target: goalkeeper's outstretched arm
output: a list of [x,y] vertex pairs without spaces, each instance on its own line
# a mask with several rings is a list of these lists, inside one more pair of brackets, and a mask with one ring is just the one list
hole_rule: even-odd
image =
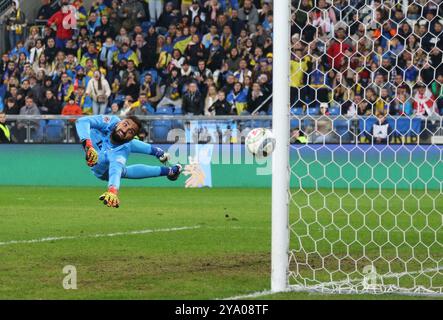
[[125,168],[127,158],[129,155],[129,148],[125,147],[126,148],[111,151],[108,155],[109,155],[109,168],[108,175],[109,173],[108,187],[108,191],[101,195],[99,199],[106,205],[110,207],[118,208],[120,203],[118,196],[121,180],[122,175]]
[[123,153],[116,153],[112,152],[110,153],[109,154],[109,173],[108,188],[114,187],[117,190],[121,189],[120,188],[120,184],[123,171],[125,167],[126,161],[126,155]]
[[90,140],[90,136],[91,128],[96,129],[102,129],[106,128],[109,124],[109,122],[105,122],[103,118],[103,116],[86,116],[88,117],[83,117],[77,120],[76,123],[76,127],[77,133],[81,141]]
[[81,141],[86,154],[86,159],[87,165],[91,167],[95,166],[98,160],[98,153],[94,148],[91,139],[90,135],[91,131],[91,128],[100,129],[105,128],[108,124],[103,118],[102,116],[93,116],[89,117],[85,117],[81,118],[76,121],[76,129],[79,137]]

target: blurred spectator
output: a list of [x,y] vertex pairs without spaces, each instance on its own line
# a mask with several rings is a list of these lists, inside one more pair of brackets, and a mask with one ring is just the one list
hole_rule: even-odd
[[181,94],[181,89],[182,89],[180,81],[179,70],[181,70],[177,68],[173,68],[169,75],[161,86],[161,90],[164,92],[163,99],[157,104],[157,109],[163,106],[172,105],[178,107],[180,107],[182,103]]
[[247,110],[247,103],[248,91],[243,86],[240,82],[236,82],[234,85],[233,89],[228,93],[227,97],[227,101],[233,105],[235,110],[237,114],[241,114],[244,110]]
[[158,20],[161,15],[163,11],[164,1],[162,0],[152,0],[148,1],[149,5],[149,8],[150,20],[153,24],[154,23]]
[[3,112],[8,115],[17,115],[20,113],[20,109],[16,103],[15,99],[11,97],[7,99],[6,98],[5,105]]
[[56,36],[55,41],[57,49],[63,49],[68,39],[71,39],[73,35],[73,29],[71,24],[65,22],[72,22],[72,20],[69,16],[76,13],[72,12],[68,5],[70,2],[66,1],[68,3],[62,5],[61,9],[52,15],[50,19],[48,20],[47,25],[52,28],[55,28],[56,32]]
[[111,110],[110,115],[112,115],[119,116],[120,114],[120,108],[118,104],[117,103],[113,103],[111,106]]
[[301,101],[306,101],[300,96],[302,96],[301,92],[304,85],[304,79],[305,75],[308,71],[308,64],[310,60],[309,56],[303,56],[303,50],[300,48],[296,48],[295,52],[295,56],[293,60],[291,60],[290,71],[290,76],[291,98],[291,106],[297,101],[297,107],[301,107]]
[[45,99],[43,99],[42,104],[39,109],[41,114],[60,114],[62,109],[61,106],[61,102],[56,98],[51,90],[47,90],[45,95]]
[[[29,116],[36,115],[40,115],[40,112],[32,97],[29,96],[25,98],[25,104],[20,110],[19,114]],[[28,121],[24,120],[22,121],[18,121],[16,126],[17,130],[16,135],[19,143],[23,143],[27,137],[27,131]],[[32,120],[28,122],[32,123],[30,126],[33,131],[36,131],[40,125],[38,120]]]
[[215,112],[215,115],[227,115],[234,114],[234,107],[231,103],[226,100],[226,95],[224,91],[219,91],[217,99],[207,110],[211,113]]
[[254,83],[251,90],[249,90],[247,101],[247,109],[248,113],[253,114],[257,114],[261,112],[267,113],[267,107],[264,95],[259,84],[258,83]]
[[6,29],[8,33],[10,49],[15,48],[17,43],[23,39],[25,29],[26,25],[26,18],[25,14],[21,9],[18,0],[17,2],[13,2],[14,4],[11,12],[6,19]]
[[214,104],[218,99],[219,94],[217,92],[216,86],[212,85],[210,86],[209,86],[207,94],[205,100],[204,115],[211,116],[212,116],[216,115],[216,111],[212,109],[211,110],[213,111],[209,111],[209,110]]
[[399,93],[398,92],[396,100],[395,98],[390,105],[389,113],[390,115],[399,116],[411,116],[413,113],[413,108],[412,104],[411,99],[408,99],[406,94],[404,93]]
[[436,98],[437,107],[441,115],[443,115],[443,74],[440,74],[435,81],[433,81],[431,88],[433,96]]
[[308,141],[303,132],[298,128],[294,128],[291,132],[290,143],[293,144],[306,144]]
[[24,48],[28,51],[32,48],[36,46],[36,41],[40,39],[41,40],[42,38],[40,34],[39,33],[39,28],[36,26],[32,26],[30,29],[29,34],[24,44]]
[[93,102],[93,114],[96,115],[105,113],[108,101],[111,94],[111,90],[108,82],[101,73],[100,71],[95,71],[92,78],[89,82],[85,94],[91,97]]
[[42,5],[39,9],[37,15],[37,19],[42,20],[48,20],[54,13],[51,2],[51,0],[41,0],[42,4]]
[[372,135],[373,139],[373,143],[378,144],[385,144],[388,142],[388,138],[390,133],[389,130],[390,130],[388,121],[387,123],[386,121],[386,117],[384,115],[380,114],[377,117],[377,121],[378,122],[373,125],[373,131]]
[[[80,106],[75,102],[75,97],[73,93],[69,98],[67,103],[63,108],[61,114],[67,116],[72,115],[77,116],[81,116],[82,114],[82,110]],[[75,123],[76,119],[74,118],[70,120],[69,120],[67,129],[69,132],[70,141],[68,142],[74,142],[78,143],[79,139],[75,129]]]
[[0,111],[0,144],[3,143],[11,143],[11,133],[9,128],[7,124],[6,123],[6,114],[2,111]]
[[259,21],[258,11],[254,4],[253,5],[252,0],[244,0],[244,6],[239,9],[238,14],[239,19],[246,22],[248,28],[250,32],[255,32],[256,30],[257,25]]
[[139,96],[137,101],[133,103],[131,107],[132,111],[131,114],[136,115],[145,115],[154,114],[155,110],[149,102],[146,93],[141,93]]
[[[82,110],[80,106],[75,102],[75,96],[73,95],[71,95],[69,99],[67,104],[64,106],[61,114],[64,115],[74,115],[78,116],[82,115]],[[74,121],[76,120],[71,120],[71,122]]]
[[[127,0],[123,1],[122,5],[118,12],[118,16],[122,21],[122,26],[127,29],[133,29],[135,25],[146,19],[146,13],[142,3],[136,0]],[[153,2],[160,2],[157,0],[153,0]]]
[[330,115],[329,108],[328,104],[326,103],[321,103],[320,106],[320,115],[324,116],[328,116]]
[[417,84],[417,91],[414,97],[414,101],[413,106],[416,116],[422,117],[427,116],[432,116],[437,114],[437,108],[434,97],[431,92],[426,86],[422,84]]
[[189,84],[187,92],[184,94],[183,99],[182,109],[184,114],[198,115],[202,115],[204,110],[204,106],[205,100],[204,98],[198,90],[197,83],[193,82]]

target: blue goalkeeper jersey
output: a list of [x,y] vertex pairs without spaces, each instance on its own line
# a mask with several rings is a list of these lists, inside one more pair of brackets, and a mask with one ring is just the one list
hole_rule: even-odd
[[111,135],[116,126],[122,120],[116,116],[98,115],[100,116],[93,116],[83,117],[77,120],[76,127],[79,138],[83,141],[90,138],[94,148],[98,153],[98,162],[92,169],[94,175],[103,180],[108,180],[108,186],[112,186],[119,189],[121,177],[124,173],[126,162],[131,152],[137,153],[152,154],[152,149],[150,145],[138,140],[133,140],[123,144],[113,144],[111,140]]

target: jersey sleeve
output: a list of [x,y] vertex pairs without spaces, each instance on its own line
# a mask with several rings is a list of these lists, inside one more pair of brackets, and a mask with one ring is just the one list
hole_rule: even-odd
[[121,120],[119,118],[114,116],[110,117],[111,116],[96,115],[98,116],[89,116],[80,118],[76,122],[76,127],[77,133],[81,141],[91,139],[90,135],[91,129],[104,130]]
[[127,145],[125,147],[113,150],[108,153],[109,165],[109,174],[108,187],[114,186],[117,190],[120,188],[120,184],[123,171],[125,167],[127,159],[130,153],[130,149]]

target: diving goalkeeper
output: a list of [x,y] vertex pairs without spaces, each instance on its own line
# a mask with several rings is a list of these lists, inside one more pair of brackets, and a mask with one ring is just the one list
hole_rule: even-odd
[[107,206],[117,208],[119,207],[118,191],[119,191],[121,178],[132,179],[140,179],[165,176],[172,181],[177,180],[182,170],[182,166],[178,164],[171,167],[161,166],[136,165],[126,166],[127,159],[131,153],[138,153],[150,155],[157,157],[161,163],[166,164],[169,159],[169,155],[160,149],[135,139],[141,128],[141,122],[136,116],[130,116],[122,120],[116,116],[104,116],[100,115],[83,117],[76,121],[76,129],[86,154],[86,161],[88,166],[92,167],[92,171],[95,176],[102,180],[108,181],[108,191],[101,195],[99,199]]

